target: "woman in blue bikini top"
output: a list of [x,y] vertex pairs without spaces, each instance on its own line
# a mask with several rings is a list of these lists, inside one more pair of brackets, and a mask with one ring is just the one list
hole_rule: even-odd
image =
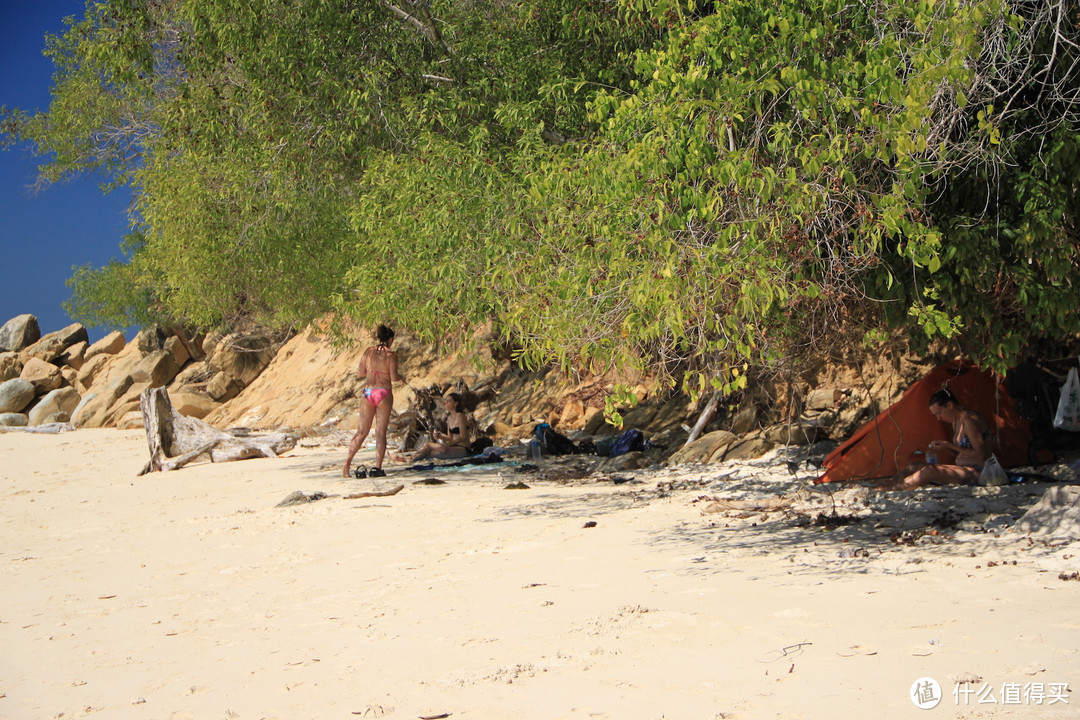
[[904,489],[911,489],[928,484],[977,484],[984,463],[992,452],[990,427],[981,415],[959,404],[949,390],[942,390],[931,396],[929,403],[930,412],[938,421],[952,423],[953,441],[932,440],[929,447],[933,450],[955,453],[954,463],[941,463],[937,464],[915,463],[905,468],[900,486]]

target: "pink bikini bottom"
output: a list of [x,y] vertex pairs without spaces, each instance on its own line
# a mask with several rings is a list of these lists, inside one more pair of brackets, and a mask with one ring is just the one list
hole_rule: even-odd
[[368,387],[363,390],[362,397],[368,401],[372,407],[378,407],[385,398],[390,395],[390,390],[386,388],[376,387]]

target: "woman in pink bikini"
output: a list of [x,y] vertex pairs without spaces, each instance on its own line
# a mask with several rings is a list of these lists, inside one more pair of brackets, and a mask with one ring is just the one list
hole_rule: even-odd
[[402,381],[398,375],[396,352],[390,350],[395,334],[393,330],[380,324],[376,330],[377,345],[366,349],[359,364],[358,374],[364,381],[358,429],[349,446],[342,477],[349,478],[352,460],[366,439],[374,419],[376,427],[376,466],[366,474],[371,477],[383,477],[385,473],[382,468],[387,442],[386,437],[388,424],[393,405],[392,383]]

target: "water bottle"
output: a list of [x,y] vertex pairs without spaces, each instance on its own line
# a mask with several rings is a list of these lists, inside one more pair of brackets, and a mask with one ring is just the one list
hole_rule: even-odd
[[530,442],[530,458],[535,461],[541,460],[542,456],[542,448],[540,440],[534,437]]
[[937,452],[936,448],[931,447],[927,449],[925,456],[926,463],[932,465],[937,464],[938,459]]

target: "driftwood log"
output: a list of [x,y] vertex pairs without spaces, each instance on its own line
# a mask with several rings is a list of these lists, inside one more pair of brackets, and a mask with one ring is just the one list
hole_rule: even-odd
[[695,441],[701,434],[702,430],[707,426],[715,414],[722,394],[718,391],[714,391],[699,418],[690,432],[689,436],[683,446],[685,448]]
[[295,447],[298,437],[287,431],[256,435],[243,430],[222,431],[198,419],[182,415],[174,409],[165,388],[151,388],[143,391],[140,397],[140,407],[144,422],[150,454],[150,459],[139,475],[157,471],[175,470],[201,457],[206,457],[212,462],[223,462],[259,457],[274,457]]

